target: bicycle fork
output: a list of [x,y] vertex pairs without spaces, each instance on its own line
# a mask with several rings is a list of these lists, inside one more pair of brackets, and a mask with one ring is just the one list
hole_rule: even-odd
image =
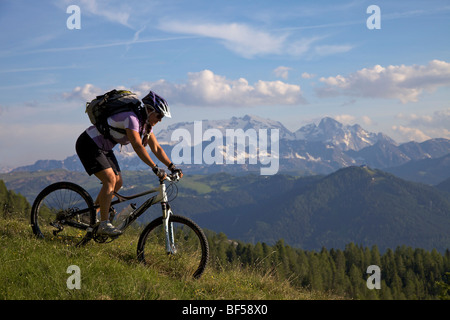
[[170,206],[167,202],[162,202],[161,205],[162,206],[163,224],[165,239],[165,245],[167,254],[176,254],[177,252],[174,241],[173,223],[169,221],[172,214],[172,212]]

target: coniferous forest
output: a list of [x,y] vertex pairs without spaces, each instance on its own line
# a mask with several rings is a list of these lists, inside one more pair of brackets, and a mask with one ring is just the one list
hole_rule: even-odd
[[[269,246],[264,243],[249,244],[228,240],[224,233],[209,235],[214,267],[221,268],[236,264],[257,269],[263,274],[274,274],[284,280],[287,279],[294,285],[308,288],[312,290],[332,293],[342,297],[356,299],[407,300],[438,299],[450,299],[449,285],[450,281],[450,251],[446,250],[443,255],[436,250],[428,251],[422,249],[402,246],[380,253],[376,245],[370,248],[359,246],[353,243],[349,243],[344,250],[323,248],[319,251],[307,251],[291,247],[280,240],[273,246]],[[367,282],[372,273],[368,273],[367,268],[372,265],[378,266],[381,272],[380,279],[380,289],[368,289]]]

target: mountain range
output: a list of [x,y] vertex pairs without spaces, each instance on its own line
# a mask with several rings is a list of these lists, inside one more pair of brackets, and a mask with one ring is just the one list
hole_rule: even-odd
[[[227,129],[259,132],[260,129],[277,129],[279,133],[279,173],[304,174],[328,174],[345,167],[364,165],[394,173],[403,178],[427,183],[436,184],[450,177],[449,162],[444,160],[450,155],[450,140],[441,138],[433,139],[423,142],[411,142],[399,144],[385,134],[369,132],[357,124],[353,125],[345,125],[329,117],[325,117],[317,124],[308,124],[293,132],[289,130],[280,122],[251,115],[247,115],[241,118],[235,117],[225,120],[201,120],[201,128],[202,132],[212,129],[218,130],[225,137]],[[189,143],[191,150],[191,161],[180,166],[192,174],[224,172],[235,173],[255,172],[259,170],[260,164],[250,164],[248,157],[243,164],[214,164],[195,163],[194,155],[196,146],[193,141]],[[13,171],[31,171],[61,169],[72,171],[84,171],[76,154],[61,161],[55,160],[40,160],[32,165],[15,168]],[[192,138],[195,134],[195,122],[181,122],[172,125],[156,133],[159,141],[169,157],[179,141],[172,141],[172,133],[182,130],[189,133]],[[127,152],[125,147],[122,151],[116,150],[116,154],[123,170],[143,170],[148,169],[133,152]],[[202,141],[201,149],[205,150],[210,142]],[[250,157],[248,142],[245,151],[245,156]],[[224,154],[223,149],[218,150]]]

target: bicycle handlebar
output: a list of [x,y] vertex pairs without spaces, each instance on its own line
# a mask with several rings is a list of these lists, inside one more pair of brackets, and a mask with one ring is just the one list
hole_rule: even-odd
[[180,180],[179,174],[177,172],[172,174],[167,174],[164,180],[172,181],[175,182]]

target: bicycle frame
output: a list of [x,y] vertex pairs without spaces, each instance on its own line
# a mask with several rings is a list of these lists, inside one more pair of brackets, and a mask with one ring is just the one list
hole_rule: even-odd
[[[123,231],[132,223],[154,204],[161,202],[163,223],[165,238],[165,242],[166,252],[169,254],[176,254],[176,249],[174,239],[173,227],[171,223],[169,223],[169,219],[172,214],[172,211],[168,202],[166,190],[166,185],[162,179],[159,186],[150,190],[131,196],[124,196],[114,192],[114,195],[118,198],[110,203],[113,205],[138,198],[153,193],[158,192],[158,194],[148,199],[139,207],[132,211],[130,215],[123,222],[119,229]],[[167,176],[165,180],[172,181],[178,180],[177,176]],[[92,226],[87,231],[93,231]],[[100,206],[95,206],[96,210]]]

